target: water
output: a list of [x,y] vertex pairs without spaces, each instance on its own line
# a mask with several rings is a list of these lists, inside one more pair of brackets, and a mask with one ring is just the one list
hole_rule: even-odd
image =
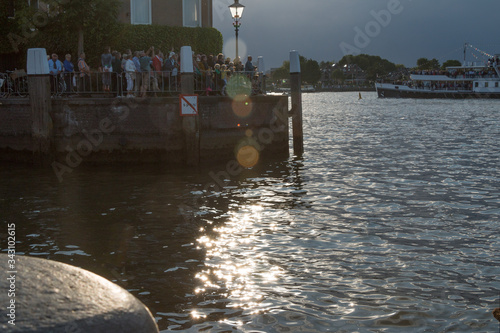
[[[27,255],[53,259],[82,267],[101,275],[126,288],[148,306],[162,331],[179,330],[193,332],[499,332],[499,324],[490,313],[500,302],[499,218],[500,214],[500,117],[498,101],[413,100],[377,99],[374,93],[364,93],[361,101],[356,93],[319,93],[303,95],[304,108],[305,158],[268,162],[224,180],[225,164],[198,169],[172,170],[157,166],[133,167],[78,167],[60,183],[50,169],[38,170],[18,165],[0,165],[1,221],[6,235],[6,223],[15,222],[18,237],[17,250]],[[2,236],[0,247],[6,249],[6,236]]]

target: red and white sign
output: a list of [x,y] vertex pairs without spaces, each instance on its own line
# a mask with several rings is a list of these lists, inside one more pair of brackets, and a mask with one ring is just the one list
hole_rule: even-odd
[[198,95],[180,95],[180,115],[183,116],[194,116],[198,114]]

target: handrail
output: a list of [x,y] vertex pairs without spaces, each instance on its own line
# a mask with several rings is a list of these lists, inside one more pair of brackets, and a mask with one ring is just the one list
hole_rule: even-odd
[[[153,97],[178,95],[181,91],[180,76],[171,71],[153,71],[147,72],[124,72],[120,73],[114,72],[91,71],[87,73],[81,72],[63,72],[56,75],[50,74],[51,94],[53,98],[78,96],[83,97],[101,97],[106,98],[113,97]],[[28,84],[28,77],[24,70],[0,73],[0,98],[4,98],[16,96],[24,97],[29,95]],[[213,72],[203,71],[194,74],[194,90],[196,94],[210,96],[227,94],[226,89],[227,80],[223,80]],[[248,90],[248,94],[255,94],[260,93],[260,88]],[[235,72],[239,75],[245,75],[245,72]],[[242,81],[241,85],[249,85]]]
[[7,71],[4,73],[0,73],[0,98],[17,97],[24,97],[28,96],[28,82],[26,72],[23,70],[16,70],[14,71]]

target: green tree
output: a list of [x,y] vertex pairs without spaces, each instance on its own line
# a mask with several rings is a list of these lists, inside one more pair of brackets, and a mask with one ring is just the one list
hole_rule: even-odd
[[338,83],[343,84],[345,80],[345,77],[343,71],[339,69],[337,69],[332,73],[331,78],[338,82]]
[[424,58],[419,58],[417,61],[417,67],[420,69],[425,70],[423,69],[428,69],[429,61],[429,59],[422,57]]
[[358,55],[346,55],[339,61],[339,65],[343,67],[344,65],[349,64],[355,64],[359,66],[363,70],[364,70],[367,76],[367,79],[372,81],[376,80],[377,76],[384,76],[391,72],[396,71],[396,65],[389,61],[378,56],[364,54]]
[[423,70],[435,70],[440,68],[440,64],[438,60],[434,58],[431,60],[430,60],[426,58],[419,58],[417,61],[417,65],[418,69]]
[[[111,38],[112,33],[116,30],[117,24],[117,17],[119,9],[122,4],[121,0],[48,0],[47,2],[50,6],[50,10],[55,13],[51,16],[51,24],[47,24],[47,30],[55,34],[57,29],[60,34],[69,33],[74,38],[78,40],[78,54],[84,51],[84,35],[87,34],[107,38]],[[96,34],[94,32],[102,32],[102,35]]]
[[440,63],[437,59],[433,58],[430,62],[430,65],[431,69],[435,69],[435,70],[440,68],[441,67]]
[[7,0],[0,0],[0,53],[16,53],[20,51],[20,47],[27,42],[28,38],[32,36],[33,32],[27,27],[23,28],[25,24],[24,19],[24,13],[27,9],[28,5],[27,1],[20,1],[14,2]]
[[272,77],[273,81],[280,81],[284,80],[289,79],[290,73],[289,69],[290,67],[290,62],[288,61],[284,61],[281,67],[276,69],[272,74]]
[[[319,63],[317,61],[300,56],[299,59],[300,60],[301,78],[303,83],[316,84],[320,80],[321,76],[321,72]],[[273,80],[276,81],[281,80],[288,79],[290,74],[290,61],[284,61],[282,66],[273,72]]]
[[322,70],[326,70],[331,69],[331,68],[335,62],[334,61],[330,61],[324,62],[326,61],[321,61],[319,64],[320,69]]
[[447,67],[456,66],[461,66],[461,62],[457,60],[447,60],[442,64],[441,69],[446,69]]
[[303,58],[305,57],[300,57],[301,71],[301,78],[304,83],[312,84],[313,85],[317,84],[321,77],[321,72],[319,64],[316,60],[309,59]]

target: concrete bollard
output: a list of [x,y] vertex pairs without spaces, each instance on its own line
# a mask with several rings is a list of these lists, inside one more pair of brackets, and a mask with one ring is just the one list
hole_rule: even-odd
[[[189,166],[195,166],[199,165],[199,119],[198,114],[194,116],[184,116],[182,120],[185,140],[186,164]],[[182,46],[180,56],[181,64],[181,94],[190,95],[194,95],[194,72],[191,46]]]
[[0,302],[7,307],[7,319],[0,322],[0,332],[27,332],[36,333],[49,332],[54,333],[81,332],[106,333],[110,332],[133,333],[139,332],[146,333],[158,333],[158,328],[148,308],[132,295],[122,288],[103,278],[91,272],[69,265],[49,260],[23,256],[16,256],[14,266],[6,267],[9,259],[8,254],[0,254],[0,261],[4,263],[0,275],[0,288],[6,292],[0,293]]
[[301,77],[300,60],[299,55],[297,51],[290,51],[290,73],[291,95],[292,110],[291,111],[292,119],[293,141],[294,154],[298,157],[301,157],[303,153],[303,131],[302,108],[301,83]]
[[33,154],[34,164],[46,164],[50,161],[52,154],[52,133],[53,126],[50,114],[52,106],[51,98],[50,79],[49,68],[47,58],[46,50],[42,48],[28,49],[27,60],[27,68],[28,80],[29,98],[31,107],[32,129]]

